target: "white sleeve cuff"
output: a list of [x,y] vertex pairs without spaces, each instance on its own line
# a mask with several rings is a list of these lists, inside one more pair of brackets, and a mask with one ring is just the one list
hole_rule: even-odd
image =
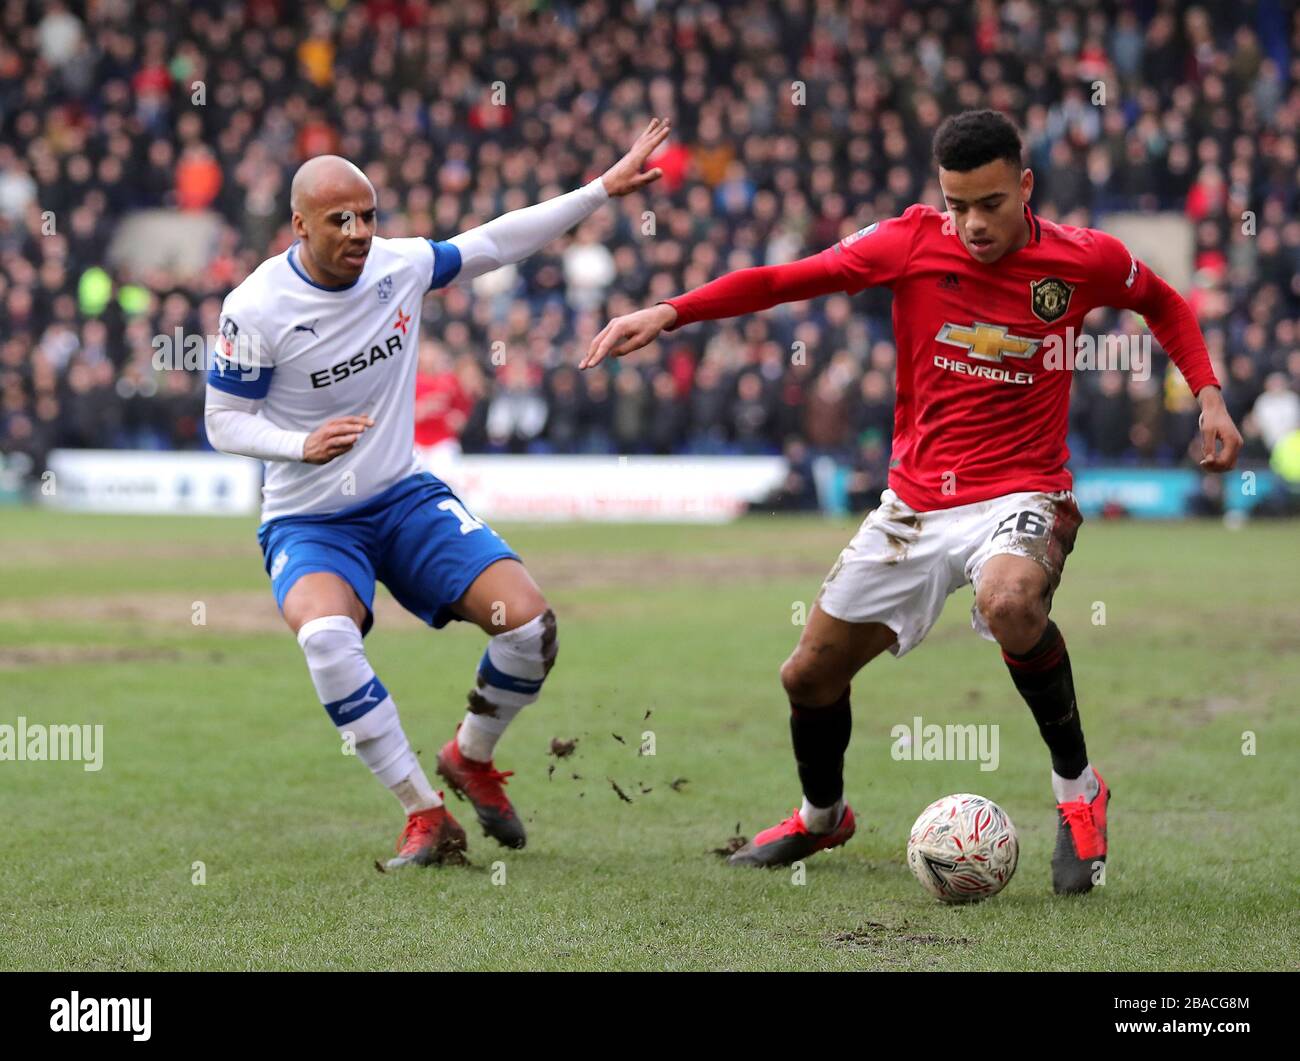
[[209,442],[218,451],[270,461],[302,461],[307,433],[278,428],[257,412],[261,401],[236,396],[209,386],[206,391],[205,412],[205,426]]

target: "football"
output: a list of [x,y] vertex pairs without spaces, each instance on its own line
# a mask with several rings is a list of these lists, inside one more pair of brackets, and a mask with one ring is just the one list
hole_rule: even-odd
[[908,864],[921,885],[939,900],[950,903],[974,902],[990,897],[1002,890],[1014,874],[1018,859],[1018,837],[1011,819],[995,802],[977,795],[962,793],[943,797],[926,807],[912,827],[907,848]]

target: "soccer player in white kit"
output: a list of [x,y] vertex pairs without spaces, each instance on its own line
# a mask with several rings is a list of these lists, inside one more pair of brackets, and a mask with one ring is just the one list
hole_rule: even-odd
[[458,859],[467,837],[426,777],[402,728],[395,703],[367,660],[362,638],[371,626],[375,580],[381,580],[404,607],[437,628],[456,618],[474,622],[490,636],[463,721],[437,757],[437,771],[455,791],[470,801],[485,832],[507,847],[524,847],[525,828],[502,788],[508,775],[493,764],[496,743],[518,711],[536,700],[557,653],[556,617],[516,554],[442,482],[421,468],[413,452],[414,384],[422,301],[427,291],[523,260],[594,212],[611,197],[627,195],[659,179],[662,170],[641,168],[669,134],[669,123],[654,118],[619,162],[583,188],[507,214],[442,242],[423,238],[384,239],[376,235],[376,196],[363,171],[339,156],[314,157],[297,170],[290,195],[296,244],[264,262],[224,300],[220,340],[209,374],[204,419],[214,448],[266,461],[260,542],[278,606],[302,647],[314,687],[330,718],[361,759],[402,804],[408,818],[389,868]]

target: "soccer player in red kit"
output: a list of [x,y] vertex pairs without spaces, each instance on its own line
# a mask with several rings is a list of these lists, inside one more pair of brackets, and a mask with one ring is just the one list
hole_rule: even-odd
[[1088,760],[1065,642],[1048,611],[1081,520],[1071,489],[1066,441],[1071,377],[1062,339],[1096,306],[1139,311],[1201,404],[1202,468],[1220,472],[1233,467],[1242,440],[1227,412],[1195,318],[1184,300],[1110,234],[1039,220],[1028,207],[1034,175],[1023,167],[1020,135],[1005,116],[983,109],[945,120],[935,136],[934,153],[947,213],[920,204],[851,235],[821,253],[791,263],[738,270],[680,296],[611,321],[593,340],[581,368],[642,348],[661,333],[698,321],[730,317],[831,293],[890,286],[898,361],[894,437],[888,489],[829,572],[781,678],[790,701],[793,747],[805,799],[793,816],[760,833],[730,858],[737,865],[783,866],[849,840],[855,829],[854,814],[843,798],[843,759],[851,731],[850,682],[861,668],[885,649],[899,657],[920,642],[938,618],[946,597],[968,582],[975,588],[971,625],[1000,646],[1004,660],[1049,749],[1059,828],[1052,861],[1054,891],[1063,894],[1089,892],[1106,857],[1109,788]]
[[450,358],[440,345],[430,340],[422,340],[419,347],[415,388],[414,444],[416,453],[424,467],[446,483],[456,486],[456,470],[461,453],[460,438],[475,404],[463,384]]

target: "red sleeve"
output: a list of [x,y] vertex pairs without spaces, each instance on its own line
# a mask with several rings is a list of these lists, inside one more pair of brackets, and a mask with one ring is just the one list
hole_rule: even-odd
[[702,320],[713,320],[753,313],[782,303],[799,301],[843,290],[836,276],[827,266],[822,255],[818,254],[786,264],[748,268],[730,273],[679,296],[665,301],[677,311],[677,319],[668,331]]
[[842,285],[840,289],[852,294],[872,286],[891,286],[906,273],[912,252],[917,242],[919,225],[932,210],[922,205],[913,205],[900,216],[876,223],[846,237],[821,254],[830,269],[840,278]]
[[1204,339],[1194,314],[1184,298],[1146,265],[1137,259],[1120,240],[1106,233],[1095,232],[1098,245],[1097,271],[1094,275],[1096,304],[1134,310],[1143,316],[1153,335],[1180,370],[1194,395],[1207,386],[1220,386],[1212,367]]
[[873,224],[848,236],[818,254],[786,264],[738,270],[666,302],[677,310],[677,320],[669,331],[693,322],[738,316],[766,309],[781,303],[794,302],[837,292],[855,293],[867,287],[891,284],[904,273],[915,238],[915,227],[924,207],[912,207],[900,217]]

